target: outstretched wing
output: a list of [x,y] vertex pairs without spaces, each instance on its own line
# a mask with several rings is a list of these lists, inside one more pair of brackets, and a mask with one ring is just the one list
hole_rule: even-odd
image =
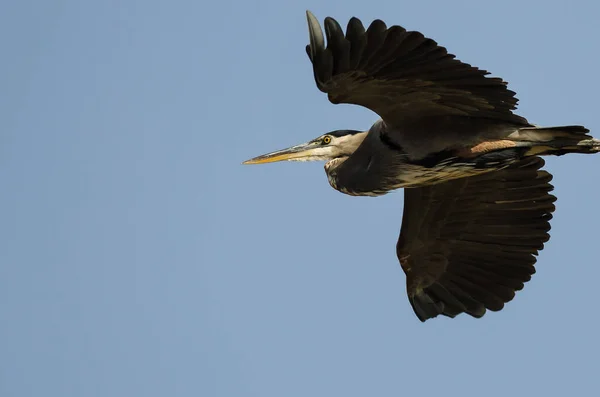
[[418,318],[423,321],[441,314],[452,317],[464,312],[474,317],[482,317],[487,310],[498,311],[514,298],[516,291],[521,290],[535,272],[536,255],[548,239],[555,198],[552,194],[551,175],[540,169],[545,163],[540,157],[531,157],[503,170],[420,188],[406,189],[402,226],[397,246],[397,254],[407,278],[407,291],[410,302]]
[[485,77],[490,73],[455,59],[445,48],[418,32],[406,30],[399,26],[388,27],[382,20],[374,20],[366,31],[358,18],[350,18],[345,35],[337,20],[329,17],[324,20],[327,45],[319,23],[313,14],[307,11],[310,42],[306,49],[312,64],[317,87],[335,104],[344,103],[361,105],[377,113],[389,126],[400,126],[405,119],[454,115],[487,118],[510,123],[527,124],[526,120],[512,113],[517,103],[515,93],[507,89],[506,83],[499,78]]

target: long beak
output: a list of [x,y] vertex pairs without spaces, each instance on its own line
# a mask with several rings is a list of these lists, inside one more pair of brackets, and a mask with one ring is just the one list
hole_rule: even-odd
[[305,161],[309,160],[313,154],[316,147],[314,143],[303,143],[305,144],[298,145],[285,149],[258,156],[243,162],[242,164],[259,164],[282,161]]

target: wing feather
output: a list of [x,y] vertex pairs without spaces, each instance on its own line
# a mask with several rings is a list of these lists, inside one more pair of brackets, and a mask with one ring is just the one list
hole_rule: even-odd
[[397,247],[398,258],[407,277],[407,295],[421,322],[441,314],[452,317],[464,312],[476,317],[484,316],[486,310],[498,311],[502,309],[535,273],[536,256],[549,238],[550,223],[556,198],[552,194],[551,175],[541,169],[545,162],[537,156],[521,161],[504,170],[420,188],[405,189],[404,217]]
[[334,104],[343,103],[360,105],[370,109],[380,115],[386,123],[392,126],[398,126],[408,119],[436,116],[471,116],[493,119],[504,122],[528,125],[527,120],[511,112],[516,108],[517,100],[513,91],[507,89],[506,82],[499,78],[486,77],[490,73],[459,61],[443,47],[433,40],[416,31],[409,31],[398,25],[389,27],[382,21],[376,18],[366,30],[361,21],[354,17],[349,20],[345,32],[335,19],[328,17],[324,20],[325,36],[318,21],[313,14],[307,11],[310,42],[305,49],[312,63],[316,85]]

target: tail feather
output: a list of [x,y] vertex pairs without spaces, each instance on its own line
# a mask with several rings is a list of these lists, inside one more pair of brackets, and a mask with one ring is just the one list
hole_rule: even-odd
[[590,154],[600,152],[600,140],[594,138],[589,134],[589,129],[579,125],[571,125],[567,126],[545,127],[524,127],[519,129],[510,135],[509,139],[515,141],[519,147],[530,147],[526,154],[530,156],[537,155],[554,155],[558,156],[570,153]]
[[589,139],[593,138],[588,134],[590,130],[583,126],[577,125],[569,125],[567,126],[541,127],[524,127],[520,128],[509,136],[509,138],[519,141],[544,142],[551,141],[559,138],[578,139],[578,140],[585,139]]

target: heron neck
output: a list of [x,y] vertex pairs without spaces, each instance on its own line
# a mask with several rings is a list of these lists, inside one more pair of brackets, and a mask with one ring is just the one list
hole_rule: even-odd
[[346,156],[342,157],[338,157],[326,162],[325,167],[325,169],[328,174],[336,170],[342,163],[348,159],[348,158],[349,157]]

